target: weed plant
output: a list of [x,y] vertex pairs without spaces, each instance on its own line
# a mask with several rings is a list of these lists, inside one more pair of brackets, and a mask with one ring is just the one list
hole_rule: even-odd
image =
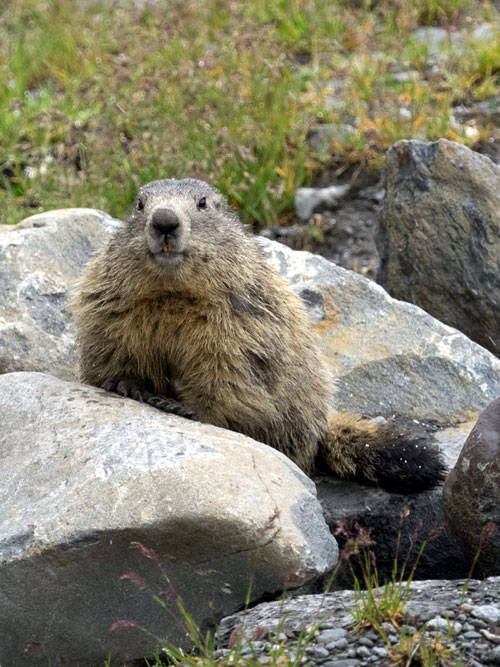
[[[434,526],[419,545],[418,540],[422,525],[421,520],[412,534],[407,554],[402,556],[400,552],[403,525],[410,511],[405,506],[400,513],[399,527],[391,577],[381,585],[376,567],[375,556],[371,548],[375,543],[371,537],[371,530],[355,524],[354,529],[340,521],[337,533],[347,539],[340,557],[350,568],[354,583],[354,607],[350,611],[358,628],[370,627],[376,630],[384,641],[389,656],[395,665],[430,667],[449,667],[463,664],[462,656],[453,643],[454,624],[464,601],[468,586],[485,542],[496,533],[496,525],[489,521],[481,531],[477,550],[461,592],[460,602],[454,618],[448,620],[448,631],[443,634],[438,632],[433,636],[428,633],[425,625],[410,634],[406,620],[406,607],[413,594],[411,586],[419,563],[428,543],[440,535],[445,526]],[[398,637],[398,642],[393,646],[386,632],[387,624]],[[351,562],[352,557],[356,558],[362,574],[361,578],[357,578]]]

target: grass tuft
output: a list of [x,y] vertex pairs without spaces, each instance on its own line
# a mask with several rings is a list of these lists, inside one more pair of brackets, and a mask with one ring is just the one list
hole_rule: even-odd
[[[199,176],[219,187],[239,210],[245,222],[265,226],[293,210],[293,193],[328,165],[344,174],[353,164],[360,169],[379,170],[385,149],[399,138],[435,139],[444,136],[470,145],[495,133],[487,118],[479,118],[472,129],[454,120],[453,105],[491,99],[500,91],[500,41],[475,42],[468,38],[462,50],[445,44],[449,56],[435,72],[429,64],[427,47],[416,42],[409,34],[418,26],[439,25],[450,31],[465,29],[467,34],[484,20],[495,20],[492,3],[463,0],[280,0],[245,3],[231,0],[181,0],[137,3],[132,0],[75,3],[70,0],[7,0],[0,5],[0,222],[12,223],[41,210],[73,206],[101,207],[116,217],[124,217],[130,209],[139,184],[161,177]],[[325,155],[315,155],[306,143],[307,131],[317,123],[352,124],[356,130],[328,147]],[[417,77],[404,84],[392,77],[401,68],[417,73]]]

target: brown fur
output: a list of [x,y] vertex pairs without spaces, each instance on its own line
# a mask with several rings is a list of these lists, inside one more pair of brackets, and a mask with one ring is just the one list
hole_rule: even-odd
[[[285,453],[305,471],[312,472],[320,446],[325,459],[336,474],[376,483],[382,478],[377,471],[378,452],[387,449],[387,431],[375,423],[347,415],[330,416],[332,384],[302,302],[266,261],[256,239],[249,235],[217,191],[199,180],[159,180],[141,188],[138,206],[124,226],[88,265],[74,302],[82,381],[97,386],[103,386],[157,405],[153,395],[167,396],[180,404],[206,422],[244,433]],[[441,474],[437,468],[423,486],[435,483]],[[163,221],[178,220],[176,229],[162,227]]]

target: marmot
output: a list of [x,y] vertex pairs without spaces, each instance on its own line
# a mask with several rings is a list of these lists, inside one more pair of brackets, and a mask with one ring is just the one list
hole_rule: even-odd
[[188,178],[183,180],[163,179],[141,187],[135,208],[125,224],[87,266],[74,301],[82,381],[145,402],[164,410],[240,432],[287,454],[305,473],[311,473],[320,455],[336,475],[411,493],[434,485],[443,478],[443,466],[437,450],[417,447],[391,433],[388,427],[356,416],[330,412],[333,389],[330,375],[319,354],[317,342],[302,301],[268,263],[257,239],[249,233],[218,191],[203,181]]

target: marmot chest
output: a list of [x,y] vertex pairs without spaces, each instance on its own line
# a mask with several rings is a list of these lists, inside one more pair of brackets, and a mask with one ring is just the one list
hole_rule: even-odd
[[122,325],[123,340],[132,356],[148,361],[156,371],[160,367],[168,367],[170,374],[180,378],[185,370],[195,364],[200,355],[214,354],[225,346],[226,337],[223,332],[227,328],[222,325],[227,316],[216,305],[180,296],[172,297],[168,296],[160,299],[141,301],[125,315]]

